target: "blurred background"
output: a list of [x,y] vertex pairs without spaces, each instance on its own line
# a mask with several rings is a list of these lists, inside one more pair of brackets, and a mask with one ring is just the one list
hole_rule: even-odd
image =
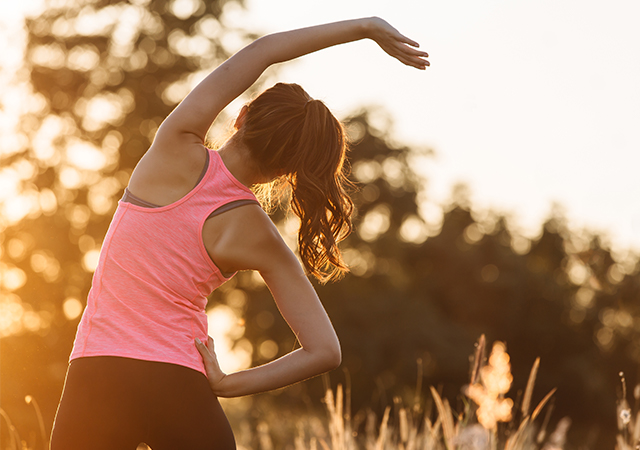
[[[479,336],[507,342],[515,381],[510,395],[516,399],[537,356],[542,360],[533,402],[557,386],[551,423],[567,415],[572,419],[569,448],[613,448],[620,370],[636,385],[640,355],[640,205],[636,169],[640,164],[640,137],[635,130],[640,119],[639,5],[635,2],[557,1],[553,2],[461,1],[415,6],[413,2],[349,2],[153,0],[38,0],[0,6],[0,379],[0,404],[29,445],[41,445],[37,415],[24,396],[31,395],[40,405],[48,434],[62,388],[69,354],[105,232],[134,165],[149,146],[161,121],[199,80],[238,49],[263,33],[370,14],[384,17],[430,52],[432,67],[425,72],[413,71],[389,59],[371,42],[361,42],[324,51],[268,71],[253,90],[229,106],[212,128],[211,139],[224,133],[243,101],[278,80],[299,82],[314,96],[322,99],[344,120],[351,140],[352,179],[356,182],[356,232],[342,245],[352,273],[339,283],[316,287],[343,343],[343,365],[329,375],[276,392],[224,402],[236,431],[267,417],[291,417],[320,408],[326,385],[349,384],[353,412],[367,407],[379,412],[399,398],[411,403],[419,384],[439,386],[455,408],[462,407],[460,389],[468,380],[470,355]],[[291,350],[296,344],[258,274],[241,273],[212,294],[209,304],[210,329],[226,371],[263,363]],[[296,222],[279,210],[272,218],[293,247]],[[7,446],[6,422],[1,422],[1,448]]]

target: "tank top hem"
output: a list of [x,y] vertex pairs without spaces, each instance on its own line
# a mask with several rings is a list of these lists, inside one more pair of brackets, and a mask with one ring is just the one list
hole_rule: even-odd
[[142,355],[123,352],[87,352],[86,354],[80,355],[71,355],[69,359],[69,363],[75,360],[83,358],[98,357],[104,356],[126,358],[144,361],[154,362],[158,362],[177,365],[191,369],[203,374],[206,376],[206,372],[203,365],[199,366],[182,361],[178,361],[166,358],[161,358],[156,355]]

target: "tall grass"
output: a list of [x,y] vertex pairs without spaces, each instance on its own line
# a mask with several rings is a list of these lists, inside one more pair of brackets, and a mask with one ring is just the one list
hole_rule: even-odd
[[[462,411],[455,411],[434,387],[429,387],[429,394],[423,398],[419,381],[413,404],[405,406],[398,397],[378,418],[371,409],[353,414],[350,409],[349,392],[340,385],[334,390],[328,389],[323,400],[327,413],[322,417],[311,414],[289,418],[280,413],[272,414],[275,419],[260,421],[256,427],[250,427],[247,422],[240,424],[236,430],[239,450],[494,450],[563,450],[571,420],[566,417],[560,420],[553,431],[549,432],[548,427],[552,409],[550,401],[556,389],[550,391],[533,409],[531,402],[540,360],[534,362],[524,392],[517,403],[507,396],[513,380],[510,369],[510,358],[503,343],[495,342],[487,359],[485,337],[481,336],[472,360],[469,384],[463,387]],[[621,384],[617,412],[619,430],[615,450],[634,450],[640,447],[640,384],[635,386],[632,395],[635,400],[633,409],[629,404],[625,379],[621,372]],[[29,444],[22,440],[6,412],[0,409],[0,415],[10,433],[3,450],[25,450],[46,449],[44,425],[37,403],[28,395],[25,402],[33,405],[38,419],[42,442]],[[278,443],[274,444],[274,432],[279,436]],[[142,443],[137,450],[149,450]]]
[[[485,357],[486,342],[483,335],[478,342],[470,373],[470,383],[462,389],[465,395],[463,411],[455,412],[447,399],[442,397],[434,387],[429,388],[430,396],[424,403],[418,393],[413,405],[403,405],[397,398],[393,406],[386,408],[380,419],[371,411],[353,416],[349,410],[348,396],[340,384],[336,390],[327,390],[324,400],[327,414],[320,431],[316,427],[310,427],[308,418],[300,419],[297,425],[297,433],[284,448],[295,450],[537,450],[563,450],[570,422],[568,418],[561,419],[553,432],[547,433],[551,408],[547,406],[547,413],[541,418],[542,412],[555,390],[550,391],[535,408],[531,409],[531,400],[540,360],[534,363],[521,402],[517,405],[506,396],[511,386],[510,358],[503,343],[499,342],[494,343],[489,358]],[[275,447],[269,436],[269,425],[263,421],[256,431],[259,436],[239,436],[239,441],[257,443],[259,450],[270,450]],[[239,450],[248,450],[252,447],[239,445]],[[435,405],[434,409],[423,405]]]
[[627,399],[627,389],[626,382],[623,372],[620,373],[621,383],[621,389],[618,397],[617,406],[617,416],[618,430],[616,445],[616,450],[634,450],[640,448],[640,384],[636,385],[633,391],[634,405],[633,410]]
[[[33,432],[32,434],[31,445],[21,438],[16,427],[13,424],[8,414],[0,407],[0,417],[4,420],[8,434],[8,446],[4,448],[7,450],[34,450],[38,447]],[[40,438],[41,442],[39,447],[48,450],[48,440],[41,411],[37,402],[30,394],[25,397],[25,402],[33,406],[38,421]]]

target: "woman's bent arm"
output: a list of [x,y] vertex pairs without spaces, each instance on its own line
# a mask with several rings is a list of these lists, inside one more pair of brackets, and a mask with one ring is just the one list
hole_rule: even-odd
[[244,206],[214,217],[209,221],[217,221],[219,226],[210,231],[216,238],[212,246],[207,248],[215,257],[216,263],[227,270],[255,269],[259,271],[271,291],[280,312],[298,339],[301,348],[265,365],[227,375],[220,370],[211,339],[207,344],[195,342],[203,358],[209,382],[214,393],[222,397],[232,397],[253,394],[283,387],[336,368],[340,364],[341,356],[339,341],[331,323],[316,293],[295,256],[283,241],[271,220],[258,206]]
[[[186,133],[195,136],[200,142],[204,142],[205,136],[212,122],[224,107],[250,87],[270,65],[286,61],[332,46],[366,38],[374,39],[386,53],[411,66],[422,69],[429,63],[423,59],[428,54],[414,49],[418,44],[404,36],[380,18],[367,18],[337,22],[267,35],[255,41],[237,53],[206,77],[181,103],[166,119],[158,132],[158,137],[168,137]],[[176,148],[171,145],[166,148]]]

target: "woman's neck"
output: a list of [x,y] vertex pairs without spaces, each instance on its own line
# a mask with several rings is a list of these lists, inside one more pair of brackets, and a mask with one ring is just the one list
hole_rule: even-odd
[[247,147],[233,137],[232,136],[218,151],[226,167],[233,176],[244,185],[250,188],[253,185],[267,182],[271,180],[265,180],[257,165],[252,158]]

